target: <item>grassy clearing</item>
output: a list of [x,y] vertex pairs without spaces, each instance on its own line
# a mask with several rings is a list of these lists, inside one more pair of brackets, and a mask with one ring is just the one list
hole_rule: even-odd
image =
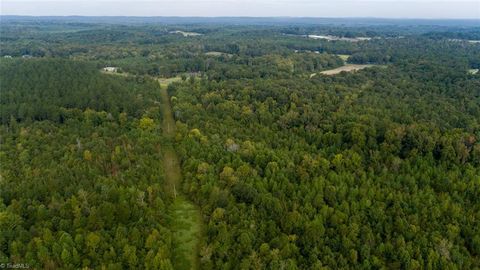
[[[175,76],[177,77],[163,78],[156,78],[162,88],[166,88],[170,83],[177,82],[182,80],[181,76]],[[128,77],[132,77],[136,76],[136,75],[125,72],[113,72],[101,70],[99,71],[104,74],[117,76]]]
[[174,263],[175,269],[199,269],[199,259],[198,255],[199,243],[201,235],[201,222],[200,224],[201,217],[198,210],[195,206],[186,200],[183,196],[178,196],[172,207],[172,222],[171,227],[173,231],[174,251]]
[[180,188],[181,180],[181,173],[178,160],[176,154],[171,147],[165,147],[164,150],[165,151],[164,156],[164,166],[166,181],[166,190],[168,190],[170,196],[176,198],[179,196],[178,192]]
[[159,82],[161,87],[164,88],[165,88],[171,83],[180,81],[183,79],[179,76],[175,77],[167,78],[159,78],[158,81]]
[[341,54],[337,54],[338,57],[340,58],[346,63],[348,59],[350,56],[350,55]]
[[173,232],[173,264],[176,269],[182,270],[199,269],[199,245],[201,237],[201,216],[199,211],[192,203],[185,199],[184,195],[179,192],[181,180],[181,172],[178,159],[176,153],[170,148],[165,149],[164,162],[166,177],[166,184],[171,196],[175,198],[173,204],[169,210],[171,218],[170,228]]
[[[168,138],[173,138],[175,135],[175,120],[174,120],[169,100],[169,97],[167,92],[166,87],[161,86],[161,100],[161,106],[163,117],[163,125],[162,123],[163,132],[164,136]],[[162,83],[159,78],[159,82],[162,86]]]
[[[199,269],[199,252],[202,228],[201,212],[181,194],[180,189],[182,178],[179,159],[171,145],[166,145],[164,149],[164,165],[166,180],[166,188],[170,194],[175,199],[170,209],[171,217],[170,228],[173,232],[173,240],[174,244],[173,257],[173,261],[174,269],[182,270]],[[171,139],[175,136],[175,122],[173,116],[168,94],[165,86],[171,82],[181,80],[179,78],[161,79],[158,80],[161,86],[161,104],[163,115],[163,132],[164,136]]]
[[164,158],[164,165],[165,169],[167,190],[169,191],[171,196],[175,198],[174,202],[169,210],[171,218],[170,227],[173,233],[173,264],[175,269],[184,270],[199,269],[199,245],[201,237],[201,215],[198,209],[179,192],[181,181],[181,172],[178,159],[176,154],[170,146],[166,148]]

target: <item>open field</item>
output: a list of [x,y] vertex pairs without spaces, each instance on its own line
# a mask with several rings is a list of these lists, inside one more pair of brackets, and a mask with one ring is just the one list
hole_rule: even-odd
[[308,35],[308,38],[315,39],[321,39],[329,41],[343,41],[352,42],[367,41],[373,39],[369,37],[357,37],[353,38],[341,37],[329,35]]
[[466,42],[476,44],[480,43],[480,40],[475,40],[459,39],[448,39],[448,41],[457,42]]
[[178,31],[172,31],[169,33],[174,34],[181,34],[185,37],[196,36],[200,36],[203,34],[194,32],[188,32],[180,31],[176,30]]
[[348,64],[331,70],[328,70],[320,72],[320,74],[327,75],[333,75],[338,74],[344,71],[346,72],[350,72],[359,70],[371,67],[377,66],[381,66],[382,65],[365,64],[367,65],[352,64]]
[[479,69],[469,69],[468,72],[470,74],[477,74],[479,71]]
[[283,35],[293,37],[297,37],[313,39],[319,40],[334,41],[358,42],[363,41],[367,41],[380,38],[381,37],[343,37],[331,35],[325,35],[307,34],[303,34],[299,35],[295,34],[290,34],[282,33]]
[[233,55],[231,54],[222,52],[214,51],[209,51],[211,52],[206,52],[205,55],[210,56],[222,56],[224,55],[230,57]]

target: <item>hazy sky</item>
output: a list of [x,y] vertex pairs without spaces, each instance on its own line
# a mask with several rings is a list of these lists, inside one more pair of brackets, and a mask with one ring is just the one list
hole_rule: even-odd
[[480,19],[480,0],[275,0],[157,0],[143,0],[139,1],[115,0],[62,0],[48,1],[40,0],[36,1],[28,0],[0,0],[1,15],[81,15],[100,16],[104,15],[127,16],[250,16],[254,17],[271,16],[314,17],[376,17],[399,18],[473,18]]

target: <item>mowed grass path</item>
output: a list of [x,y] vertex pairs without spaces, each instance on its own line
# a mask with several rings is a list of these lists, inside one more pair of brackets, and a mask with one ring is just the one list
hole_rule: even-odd
[[[174,249],[173,252],[174,258],[173,262],[175,270],[199,269],[199,245],[201,236],[202,224],[200,211],[180,192],[182,179],[180,165],[178,158],[172,145],[165,145],[164,165],[167,189],[174,198],[174,202],[170,210],[172,219],[170,223],[170,227],[173,232]],[[175,122],[173,116],[169,98],[165,85],[160,80],[161,90],[161,101],[163,116],[163,132],[165,137],[172,141],[175,135]]]

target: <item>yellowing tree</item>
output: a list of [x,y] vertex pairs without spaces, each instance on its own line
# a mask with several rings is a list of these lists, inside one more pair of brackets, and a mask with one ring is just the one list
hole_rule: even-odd
[[91,161],[92,159],[92,154],[89,150],[85,150],[83,154],[84,159],[87,161]]
[[145,116],[140,119],[139,127],[144,130],[150,130],[154,128],[154,120],[146,116]]

